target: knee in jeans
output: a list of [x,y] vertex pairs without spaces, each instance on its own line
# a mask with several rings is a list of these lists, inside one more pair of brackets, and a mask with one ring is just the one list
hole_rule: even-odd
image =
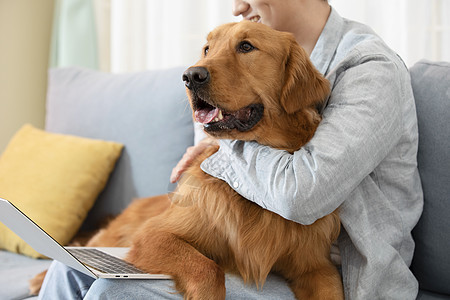
[[91,286],[86,296],[86,299],[111,299],[115,294],[114,290],[115,291],[116,289],[120,290],[119,286],[123,284],[124,281],[120,280],[102,279],[98,279],[94,281],[94,282]]

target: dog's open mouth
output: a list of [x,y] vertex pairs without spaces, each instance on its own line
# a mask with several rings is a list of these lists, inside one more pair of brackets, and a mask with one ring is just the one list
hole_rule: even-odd
[[264,107],[262,104],[252,104],[236,111],[232,112],[226,111],[214,106],[199,98],[197,98],[193,106],[194,108],[194,116],[197,122],[199,122],[203,124],[205,130],[210,132],[235,129],[241,132],[247,131],[253,128],[261,119],[263,115]]

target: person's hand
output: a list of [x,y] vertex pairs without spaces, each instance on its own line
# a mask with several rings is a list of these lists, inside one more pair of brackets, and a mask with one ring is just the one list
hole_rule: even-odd
[[173,183],[177,182],[180,178],[182,174],[192,163],[195,158],[199,155],[208,147],[213,144],[217,144],[216,140],[209,138],[205,138],[196,145],[194,146],[188,147],[185,153],[182,158],[178,163],[173,169],[170,178],[170,182]]

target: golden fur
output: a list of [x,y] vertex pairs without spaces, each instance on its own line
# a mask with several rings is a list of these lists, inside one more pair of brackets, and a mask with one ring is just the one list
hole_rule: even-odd
[[[305,226],[285,219],[243,198],[223,181],[207,175],[200,168],[201,162],[218,150],[218,146],[210,146],[192,165],[184,174],[174,194],[136,200],[105,229],[91,239],[87,246],[131,246],[127,260],[145,271],[172,275],[177,289],[188,299],[225,299],[224,272],[233,272],[241,275],[246,282],[254,281],[261,289],[269,272],[277,272],[285,278],[298,299],[343,299],[343,290],[340,275],[330,259],[330,247],[339,234],[340,223],[337,211],[318,220],[313,225]],[[264,113],[260,121],[248,131],[218,130],[209,133],[214,137],[243,140],[254,140],[262,144],[292,152],[298,149],[312,138],[320,120],[317,110],[329,93],[329,84],[313,66],[307,55],[290,34],[278,32],[260,24],[242,22],[227,24],[219,27],[209,34],[205,54],[195,66],[207,69],[210,76],[203,98],[210,104],[230,113],[256,103],[264,105]],[[255,47],[247,53],[237,49],[242,41],[248,42]],[[186,89],[194,110],[195,90]]]

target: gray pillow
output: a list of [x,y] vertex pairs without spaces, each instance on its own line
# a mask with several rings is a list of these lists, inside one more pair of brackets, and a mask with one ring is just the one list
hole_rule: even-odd
[[125,148],[107,185],[89,214],[84,228],[89,229],[106,216],[118,214],[134,197],[142,197],[166,193],[170,189],[169,178],[171,170],[181,158],[187,147],[193,144],[194,136],[192,117],[181,76],[185,68],[122,74],[112,74],[78,68],[50,69],[47,99],[46,131],[120,142],[124,144]]
[[416,248],[412,265],[412,269],[420,284],[421,288],[432,292],[450,294],[450,162],[450,63],[435,63],[427,61],[421,61],[412,67],[410,71],[417,109],[419,132],[418,166],[422,182],[424,194],[424,209],[422,217],[413,232],[416,244]]

